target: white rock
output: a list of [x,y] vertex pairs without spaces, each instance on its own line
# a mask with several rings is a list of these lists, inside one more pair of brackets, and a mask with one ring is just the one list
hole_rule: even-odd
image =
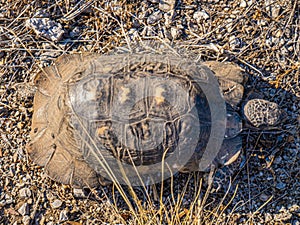
[[44,9],[40,9],[36,11],[33,17],[41,18],[45,18],[50,16],[48,12]]
[[54,209],[55,209],[59,208],[62,204],[62,201],[58,199],[56,199],[51,203],[51,207]]
[[150,24],[154,24],[159,21],[162,17],[162,15],[161,11],[156,11],[150,15],[147,20],[147,23]]
[[63,222],[68,220],[67,211],[66,210],[62,210],[60,213],[59,217],[59,221],[62,222]]
[[28,198],[27,202],[30,206],[33,202],[32,198]]
[[5,194],[5,204],[9,204],[13,203],[13,199],[9,194]]
[[159,5],[159,9],[165,12],[167,12],[173,9],[174,9],[176,1],[177,0],[160,0]]
[[241,42],[240,44],[240,40],[235,36],[233,35],[229,37],[229,44],[232,49],[234,49],[240,46]]
[[245,0],[241,0],[240,5],[240,7],[245,8],[247,7],[247,2]]
[[226,25],[225,27],[229,33],[230,32],[233,30],[233,22],[231,21],[234,21],[230,18],[226,20]]
[[28,205],[29,204],[25,203],[23,204],[22,204],[20,208],[19,207],[18,211],[22,216],[26,216],[24,215],[28,214],[29,208],[28,209]]
[[49,40],[56,42],[61,40],[64,33],[64,31],[61,24],[52,20],[51,20],[48,18],[31,18],[26,21],[26,26],[31,29],[39,36],[41,36]]
[[31,190],[28,188],[23,188],[19,190],[19,194],[20,198],[29,198],[31,195]]
[[30,220],[31,220],[30,216],[26,215],[22,218],[23,225],[24,224],[25,225],[29,225],[30,224]]
[[280,3],[279,3],[275,0],[265,0],[265,2],[266,10],[269,15],[270,16],[274,18],[278,17],[281,9]]
[[170,26],[173,21],[175,12],[176,11],[173,10],[169,11],[170,12],[164,14],[165,24],[166,27],[170,27]]
[[74,188],[73,191],[74,196],[77,197],[82,198],[87,196],[85,195],[83,189],[78,188]]
[[204,19],[204,20],[209,18],[210,17],[208,13],[206,11],[202,10],[200,11],[196,11],[193,15],[193,17],[198,23],[199,21]]
[[180,30],[175,27],[171,27],[171,35],[173,39],[177,39],[181,34],[182,33],[181,30]]

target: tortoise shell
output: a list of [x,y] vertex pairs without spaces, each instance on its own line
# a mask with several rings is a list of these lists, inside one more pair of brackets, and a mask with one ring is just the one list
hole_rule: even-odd
[[[38,164],[45,167],[47,174],[54,180],[77,187],[88,186],[92,187],[97,186],[103,177],[107,178],[112,171],[121,163],[128,165],[142,166],[140,172],[147,174],[151,172],[151,166],[162,163],[164,159],[171,159],[169,165],[177,170],[186,172],[190,171],[207,170],[211,164],[218,166],[229,164],[235,160],[239,154],[241,147],[241,118],[234,108],[240,101],[243,95],[243,78],[242,71],[235,65],[208,61],[206,65],[169,55],[142,55],[138,54],[124,55],[103,55],[86,53],[63,56],[59,57],[53,65],[44,69],[37,75],[35,82],[37,89],[34,99],[34,111],[32,121],[31,141],[27,147],[31,159]],[[206,160],[204,151],[209,143],[215,144],[216,151],[213,160]],[[215,114],[224,114],[225,119],[222,124],[212,124]],[[219,149],[215,141],[210,140],[211,136],[221,142]],[[125,168],[125,173],[130,173],[129,169]],[[225,98],[226,104],[221,105]],[[214,69],[214,74],[209,68]]]

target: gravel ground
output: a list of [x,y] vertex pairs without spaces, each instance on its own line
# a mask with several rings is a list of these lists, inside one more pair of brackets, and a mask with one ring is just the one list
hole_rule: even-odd
[[[284,0],[280,1],[272,0],[218,0],[194,1],[190,0],[174,1],[168,0],[122,1],[96,1],[58,0],[53,3],[49,1],[6,0],[0,2],[0,174],[0,224],[101,224],[108,223],[157,224],[162,223],[177,224],[181,222],[202,224],[300,224],[300,136],[300,99],[299,70],[300,36],[299,2]],[[102,187],[96,190],[79,190],[51,181],[40,167],[30,161],[26,153],[25,146],[29,139],[34,88],[32,80],[39,69],[52,63],[57,56],[75,52],[88,51],[106,54],[121,46],[130,51],[137,41],[154,40],[165,43],[183,55],[187,54],[193,60],[208,60],[229,61],[237,63],[244,69],[248,77],[246,88],[245,101],[254,96],[277,102],[286,113],[286,117],[277,128],[262,131],[253,129],[245,124],[243,157],[231,166],[218,170],[211,184],[204,173],[204,179],[199,178],[201,174],[177,175],[164,186],[162,200],[165,206],[164,210],[158,210],[160,187],[148,187],[152,202],[143,197],[144,191],[138,188],[134,190],[141,201],[136,200],[130,189],[125,191],[128,195],[133,208],[128,207],[114,186]],[[179,202],[176,209],[173,199]],[[178,195],[184,196],[182,202]],[[174,188],[170,191],[171,182]]]

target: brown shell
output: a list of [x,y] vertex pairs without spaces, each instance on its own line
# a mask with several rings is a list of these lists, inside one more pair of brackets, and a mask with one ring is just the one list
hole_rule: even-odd
[[[63,56],[58,58],[54,65],[43,69],[36,78],[37,91],[34,98],[34,112],[32,120],[31,142],[27,146],[28,152],[33,161],[44,167],[49,176],[55,180],[67,184],[71,184],[76,187],[89,186],[93,187],[99,185],[99,177],[105,173],[103,166],[100,162],[103,155],[109,160],[117,158],[121,161],[141,165],[156,163],[160,160],[166,149],[170,149],[170,155],[178,134],[184,138],[186,130],[194,124],[188,120],[194,116],[189,114],[189,105],[197,101],[196,105],[202,109],[197,111],[200,119],[200,130],[199,143],[194,156],[186,166],[184,171],[193,171],[198,169],[199,158],[201,154],[202,144],[209,138],[210,132],[210,114],[208,102],[203,92],[192,85],[191,77],[206,83],[206,74],[211,72],[206,66],[188,62],[174,56],[152,55],[112,55],[108,56],[88,53]],[[215,73],[218,79],[225,98],[228,102],[227,109],[227,128],[222,147],[215,162],[222,165],[227,164],[241,150],[241,122],[239,116],[230,105],[235,106],[241,100],[243,93],[242,78],[241,71],[235,69],[233,73],[227,72],[224,78],[218,71],[222,67],[219,63]],[[149,74],[158,78],[172,80],[175,86],[165,87],[158,82],[147,80]],[[130,105],[128,120],[131,127],[124,127],[120,122],[124,116],[118,109],[125,109]],[[160,138],[156,134],[162,130],[165,138],[161,145],[151,147],[151,138]],[[175,90],[176,85],[190,93],[193,102],[188,102],[185,97]],[[126,145],[122,145],[112,131],[113,128],[120,131]],[[149,119],[164,118],[165,123],[151,123],[152,128],[149,132]],[[160,93],[149,94],[154,86]],[[150,140],[137,144],[137,136],[143,140]],[[150,146],[149,151],[144,151],[143,145]],[[146,93],[152,97],[142,98]],[[142,81],[129,86],[137,80]],[[176,105],[176,101],[180,102],[180,107]],[[168,97],[161,93],[169,93]],[[122,93],[117,98],[116,93]],[[172,103],[165,101],[166,97]],[[112,107],[118,105],[117,109]]]

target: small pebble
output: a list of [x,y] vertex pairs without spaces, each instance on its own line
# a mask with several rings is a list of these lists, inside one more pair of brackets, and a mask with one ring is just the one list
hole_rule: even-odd
[[276,184],[276,188],[280,190],[284,189],[286,186],[286,184],[282,182],[280,182]]
[[34,17],[39,18],[45,18],[50,16],[48,12],[44,9],[40,9],[36,11],[34,15]]
[[10,195],[6,194],[5,195],[5,204],[9,204],[13,203],[13,199]]
[[262,193],[259,197],[260,200],[264,202],[266,202],[269,198],[271,196],[264,194],[266,193]]
[[28,204],[26,203],[22,204],[21,207],[17,210],[22,216],[26,216],[24,215],[28,214],[29,208],[28,209]]
[[33,202],[32,198],[29,198],[27,201],[27,203],[31,205]]
[[59,208],[62,204],[62,201],[58,199],[56,199],[51,203],[51,207],[54,209],[55,209]]
[[26,26],[31,29],[39,36],[41,36],[49,40],[51,40],[55,42],[59,41],[62,39],[64,32],[63,28],[62,30],[62,25],[59,23],[49,19],[50,18],[31,18],[26,21]]
[[174,27],[171,27],[171,37],[172,35],[173,39],[175,39],[179,38],[182,32],[180,32],[182,31]]
[[29,198],[31,196],[31,192],[29,188],[23,188],[19,190],[19,194],[20,198]]
[[159,9],[162,11],[167,12],[173,9],[174,9],[176,1],[177,0],[160,0],[159,3]]
[[80,36],[80,28],[79,27],[75,27],[70,33],[70,37],[73,38]]
[[240,5],[240,7],[244,8],[247,7],[247,2],[245,0],[241,0]]
[[30,216],[26,215],[22,218],[23,225],[24,224],[25,225],[29,225],[30,224],[30,220],[31,220]]
[[170,26],[174,19],[174,14],[175,14],[174,10],[173,10],[169,11],[170,12],[164,14],[165,24],[165,25],[167,28],[170,27]]
[[265,2],[266,10],[270,17],[275,18],[279,16],[281,9],[280,3],[279,3],[275,0],[266,0]]
[[240,46],[240,40],[235,36],[233,35],[229,37],[229,44],[232,49],[234,49]]
[[156,11],[148,17],[147,22],[149,24],[154,24],[159,21],[162,17],[162,13],[160,11]]
[[60,213],[59,217],[59,221],[62,222],[63,222],[68,220],[67,211],[66,210],[62,210]]
[[86,197],[86,195],[84,193],[83,189],[78,188],[74,188],[73,191],[74,196],[80,198]]
[[283,157],[279,156],[275,158],[273,163],[276,164],[280,164],[282,162],[282,158]]
[[200,11],[198,11],[193,14],[193,18],[198,22],[202,19],[208,19],[210,17],[208,13],[206,11],[202,10]]

